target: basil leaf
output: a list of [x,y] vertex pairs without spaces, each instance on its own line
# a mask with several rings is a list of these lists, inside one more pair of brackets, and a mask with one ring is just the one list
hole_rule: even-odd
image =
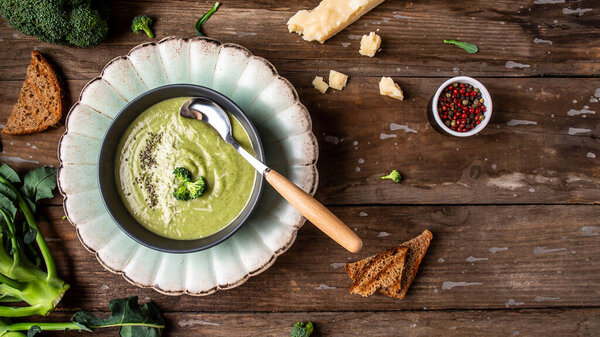
[[35,202],[45,198],[51,198],[54,196],[53,191],[57,186],[56,179],[57,169],[50,167],[41,167],[25,173],[23,187],[22,189],[25,196]]
[[137,296],[133,297],[117,299],[109,301],[109,307],[111,312],[109,317],[105,319],[99,318],[88,312],[84,311],[79,311],[72,317],[72,321],[83,330],[92,331],[97,328],[121,326],[119,333],[121,337],[160,337],[165,326],[165,322],[158,309],[151,301],[142,306],[139,305]]
[[18,175],[11,167],[4,163],[0,166],[0,173],[4,178],[10,182],[15,183],[17,183],[21,181]]
[[217,10],[221,3],[217,2],[216,2],[211,9],[202,16],[202,17],[198,19],[195,25],[195,28],[197,36],[204,36],[204,34],[202,31],[202,26]]
[[459,41],[453,40],[444,40],[444,43],[448,44],[452,44],[461,48],[470,54],[477,53],[479,48],[475,45],[468,42]]

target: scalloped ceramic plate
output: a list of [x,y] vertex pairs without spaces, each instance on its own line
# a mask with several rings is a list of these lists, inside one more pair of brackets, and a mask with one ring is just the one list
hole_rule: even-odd
[[267,164],[280,172],[306,191],[314,195],[318,181],[316,166],[318,150],[308,111],[299,101],[297,93],[290,83],[279,75],[270,63],[238,45],[219,42],[208,38],[194,38],[188,39],[169,37],[157,43],[146,43],[133,48],[127,56],[117,57],[107,64],[100,76],[90,81],[83,89],[78,101],[71,109],[66,120],[66,130],[59,143],[59,157],[61,164],[58,175],[59,186],[64,198],[64,208],[69,221],[76,226],[78,236],[83,245],[94,254],[103,266],[111,272],[122,274],[126,280],[139,287],[149,287],[168,295],[207,295],[216,291],[235,287],[270,267],[277,257],[290,247],[305,219],[270,187],[264,190],[256,210],[244,226],[230,238],[217,246],[200,252],[187,254],[172,254],[155,251],[137,243],[120,230],[108,214],[102,202],[97,182],[97,158],[102,139],[112,119],[129,100],[150,89],[172,83],[191,83],[205,86],[219,91],[232,99],[246,112],[257,128],[264,147]]

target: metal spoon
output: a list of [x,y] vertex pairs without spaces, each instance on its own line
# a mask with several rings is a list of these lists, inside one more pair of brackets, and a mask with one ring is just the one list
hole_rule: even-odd
[[284,198],[311,222],[327,235],[352,253],[359,252],[362,247],[362,240],[336,216],[318,201],[279,173],[271,169],[241,147],[233,137],[231,124],[228,116],[221,106],[210,100],[203,98],[191,98],[180,107],[180,116],[195,119],[205,122],[213,126],[223,139],[234,147],[238,153],[252,165],[275,189]]

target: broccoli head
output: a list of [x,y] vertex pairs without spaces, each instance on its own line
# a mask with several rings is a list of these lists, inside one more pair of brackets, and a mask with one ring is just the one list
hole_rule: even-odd
[[392,170],[390,174],[389,175],[380,177],[381,179],[388,180],[393,180],[394,183],[398,183],[401,181],[402,177],[400,173],[396,170]]
[[296,322],[292,328],[291,333],[291,337],[308,337],[313,331],[313,323],[311,322],[304,323],[302,322]]
[[206,188],[206,182],[204,178],[200,177],[199,179],[194,182],[189,181],[185,182],[183,186],[185,186],[189,192],[190,196],[191,199],[195,199],[203,195]]
[[177,200],[186,201],[190,199],[190,192],[185,185],[182,185],[174,189],[173,195]]
[[108,33],[108,25],[105,12],[100,6],[100,0],[0,0],[0,13],[9,24],[26,35],[38,37],[41,41],[63,45],[73,45],[81,47],[87,47],[100,44]]
[[190,171],[187,169],[182,167],[178,167],[174,169],[173,173],[179,181],[184,182],[192,181],[191,180],[192,176]]
[[138,15],[133,19],[131,28],[134,33],[139,33],[140,31],[144,31],[150,38],[154,38],[155,36],[151,28],[150,27],[153,23],[153,19],[148,16],[144,15]]
[[184,182],[176,188],[173,193],[174,197],[178,200],[186,200],[195,199],[203,195],[206,189],[207,184],[204,178],[200,177],[196,181],[192,181],[192,176],[191,172],[187,169],[182,167],[178,167],[174,169],[173,173],[179,181]]

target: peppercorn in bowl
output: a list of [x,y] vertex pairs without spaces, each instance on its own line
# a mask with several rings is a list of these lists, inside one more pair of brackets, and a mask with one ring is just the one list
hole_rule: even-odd
[[488,91],[482,83],[470,77],[464,76],[458,76],[450,79],[444,82],[438,89],[433,97],[431,111],[434,120],[441,131],[447,134],[458,137],[468,137],[476,134],[483,130],[491,118],[492,114],[492,100]]

